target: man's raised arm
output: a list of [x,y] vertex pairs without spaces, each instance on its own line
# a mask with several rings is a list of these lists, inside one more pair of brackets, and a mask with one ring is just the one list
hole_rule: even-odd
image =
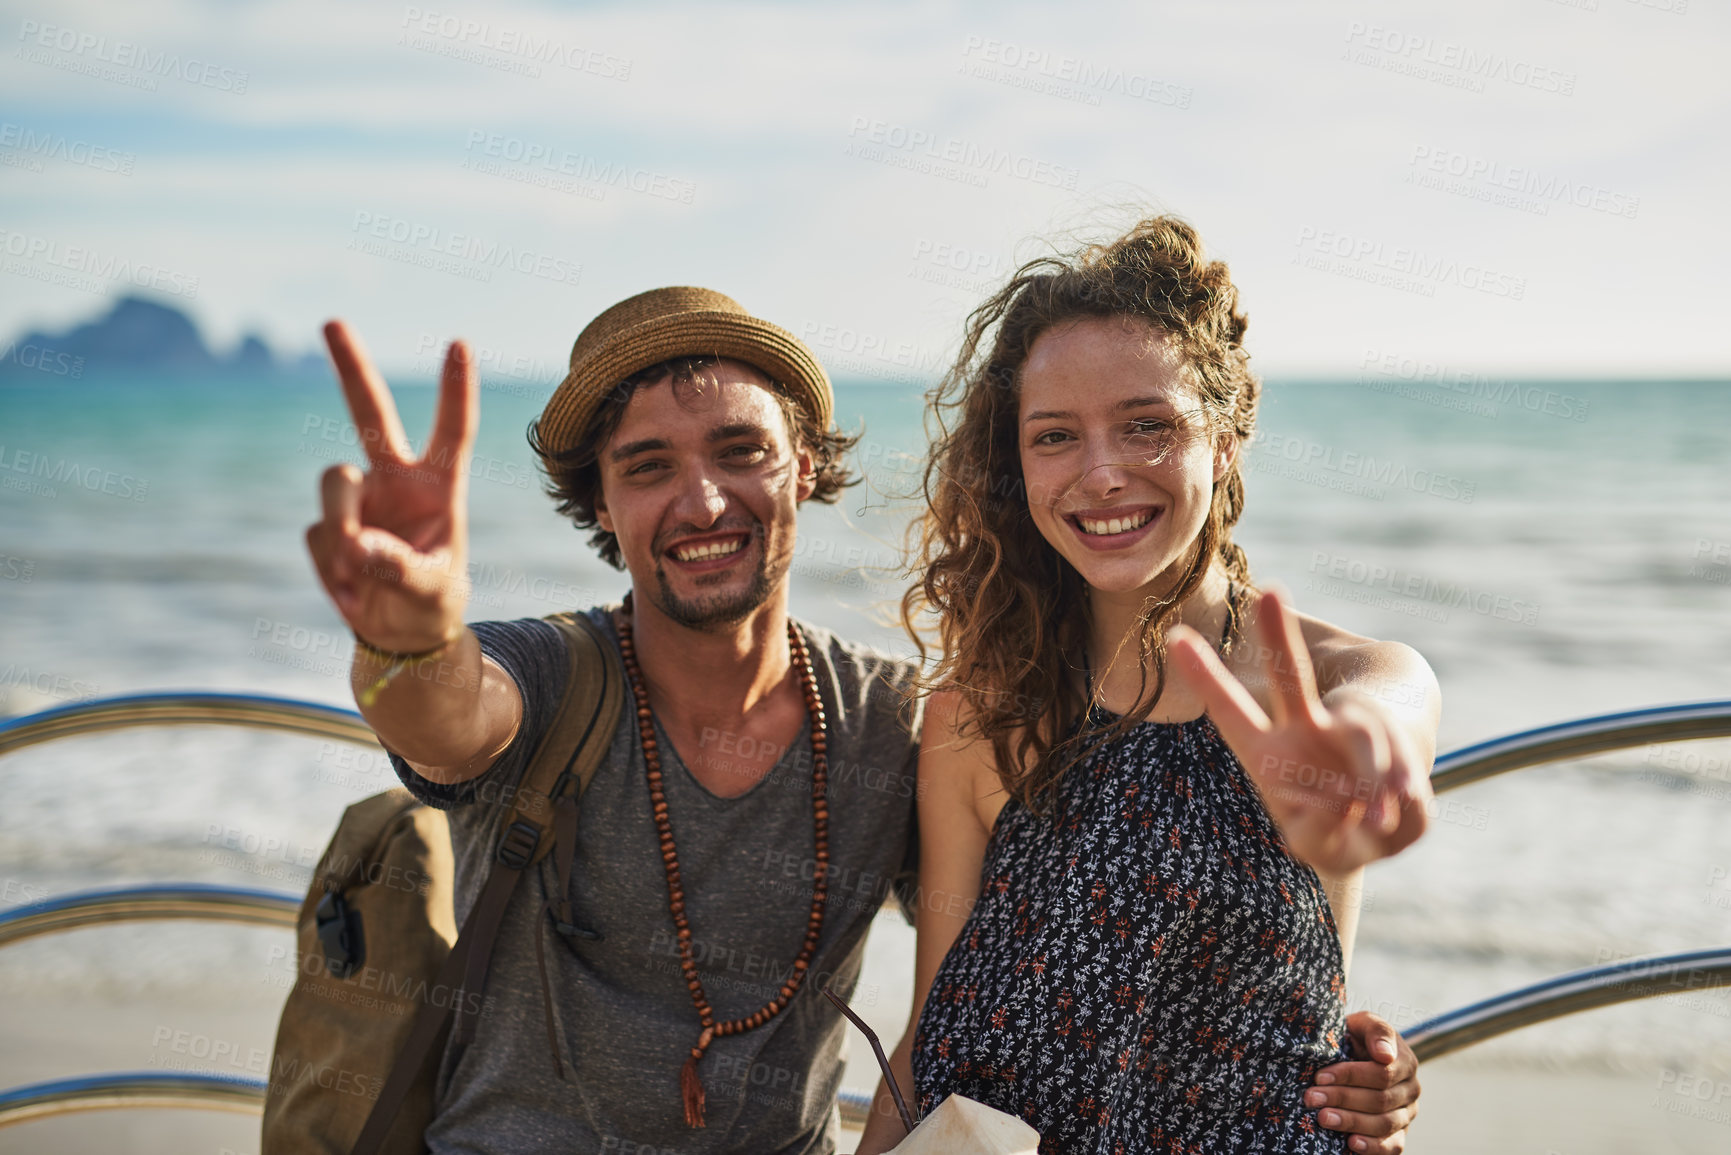
[[453,342],[445,357],[434,429],[422,456],[414,458],[391,395],[354,334],[340,321],[331,321],[324,333],[369,465],[365,473],[348,463],[331,467],[321,477],[322,520],[308,527],[307,544],[322,584],[358,640],[350,679],[362,714],[383,743],[429,780],[449,784],[477,777],[509,745],[522,719],[522,701],[514,681],[496,664],[482,656],[477,638],[462,622],[467,600],[467,516],[468,464],[478,423],[478,381],[471,353],[464,342]]

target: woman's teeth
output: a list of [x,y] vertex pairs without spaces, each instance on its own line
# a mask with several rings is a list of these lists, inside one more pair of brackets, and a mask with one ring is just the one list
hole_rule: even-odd
[[743,548],[746,539],[741,538],[720,542],[715,542],[689,547],[675,549],[674,554],[678,560],[687,562],[710,559],[731,554]]
[[1077,521],[1085,532],[1091,535],[1112,535],[1131,531],[1146,525],[1153,515],[1153,511],[1149,510],[1126,517],[1098,520],[1078,517]]

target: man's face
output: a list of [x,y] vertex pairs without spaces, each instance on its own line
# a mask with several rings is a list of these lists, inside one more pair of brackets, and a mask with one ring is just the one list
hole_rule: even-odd
[[614,534],[636,590],[672,619],[694,629],[709,629],[742,621],[784,585],[795,545],[797,506],[815,487],[814,459],[809,451],[794,448],[792,433],[763,373],[748,365],[724,359],[683,383],[670,378],[637,388],[600,456],[601,496],[596,510],[600,527]]

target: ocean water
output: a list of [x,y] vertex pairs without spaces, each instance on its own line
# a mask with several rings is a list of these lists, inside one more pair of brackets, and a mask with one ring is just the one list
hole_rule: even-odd
[[[1368,635],[1406,640],[1429,658],[1444,688],[1443,750],[1533,725],[1649,704],[1731,696],[1731,383],[1425,381],[1373,376],[1355,380],[1269,383],[1239,539],[1260,579],[1283,582],[1302,608]],[[160,689],[253,691],[348,705],[346,632],[315,582],[301,534],[317,514],[316,476],[332,460],[360,461],[337,388],[141,380],[0,387],[0,712],[23,713],[78,699]],[[1370,872],[1348,997],[1402,1024],[1558,972],[1626,956],[1731,944],[1731,743],[1646,749],[1512,775],[1443,796],[1424,842]],[[381,757],[310,740],[212,727],[85,737],[0,758],[0,908],[89,886],[191,879],[300,891],[343,806],[394,783]],[[919,389],[854,381],[838,386],[838,414],[856,430],[869,482],[803,514],[792,592],[799,615],[899,652],[912,648],[894,622],[900,537],[925,440]],[[542,497],[523,433],[546,393],[508,382],[485,388],[472,494],[473,619],[522,617],[617,598],[626,587]],[[0,1004],[25,993],[279,1001],[286,989],[279,932],[155,925],[77,932],[0,951]],[[1731,996],[1697,990],[1527,1030],[1452,1061],[1690,1072],[1731,1079]],[[900,1029],[908,996],[912,932],[882,919],[858,1003],[891,1041]],[[405,424],[418,445],[430,423],[432,388],[399,388]]]

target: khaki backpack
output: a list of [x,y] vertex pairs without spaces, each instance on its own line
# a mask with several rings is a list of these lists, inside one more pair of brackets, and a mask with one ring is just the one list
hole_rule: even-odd
[[581,613],[548,616],[569,644],[570,670],[558,712],[503,812],[492,869],[459,933],[453,913],[453,860],[445,812],[422,805],[400,786],[349,806],[317,867],[297,923],[296,978],[279,1022],[263,1118],[261,1155],[422,1155],[431,1114],[438,1056],[451,1031],[466,1041],[482,1008],[488,964],[504,911],[523,873],[553,851],[558,883],[538,919],[540,937],[550,917],[562,931],[572,923],[568,899],[578,801],[611,744],[623,697],[623,674],[612,646]]

